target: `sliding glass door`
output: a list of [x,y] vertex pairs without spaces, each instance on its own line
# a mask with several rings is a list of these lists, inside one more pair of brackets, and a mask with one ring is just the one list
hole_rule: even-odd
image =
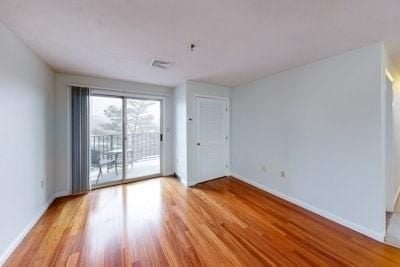
[[162,111],[162,104],[161,100],[153,99],[143,99],[118,96],[92,95],[90,98],[90,151],[91,158],[90,177],[90,181],[92,188],[98,187],[111,184],[116,184],[132,180],[160,176],[161,172]]
[[103,183],[109,183],[123,180],[122,160],[123,146],[123,116],[122,112],[123,108],[123,98],[100,96],[90,96],[90,164],[90,182],[91,186]]
[[161,132],[161,104],[159,100],[133,99],[126,99],[126,135],[125,172],[126,178],[131,179],[155,175],[161,173],[161,160],[160,162],[161,150],[160,141],[162,137]]

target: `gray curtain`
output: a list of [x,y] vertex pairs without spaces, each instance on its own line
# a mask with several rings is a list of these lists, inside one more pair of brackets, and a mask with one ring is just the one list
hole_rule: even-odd
[[90,166],[89,145],[89,88],[79,87],[72,87],[71,91],[72,95],[71,97],[72,107],[72,193],[77,194],[86,192],[90,190],[89,171]]

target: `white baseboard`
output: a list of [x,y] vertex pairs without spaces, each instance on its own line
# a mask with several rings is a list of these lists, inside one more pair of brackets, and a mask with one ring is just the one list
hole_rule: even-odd
[[183,185],[187,187],[188,185],[187,186],[187,181],[183,179],[176,173],[174,173],[173,176],[175,176]]
[[3,266],[7,260],[13,252],[18,246],[25,237],[35,225],[53,202],[55,200],[56,196],[55,194],[54,196],[49,199],[46,203],[36,214],[28,224],[23,230],[8,247],[3,253],[0,257],[0,266]]
[[369,229],[365,227],[352,222],[323,210],[316,207],[312,205],[296,199],[292,197],[282,193],[278,191],[267,187],[244,177],[236,173],[232,173],[231,176],[256,187],[260,189],[278,197],[310,211],[328,219],[351,229],[369,237],[376,240],[380,242],[384,242],[385,231],[380,233]]
[[58,192],[54,194],[54,199],[57,198],[71,195],[69,192],[65,191],[60,191],[62,192]]
[[187,187],[192,187],[196,185],[197,185],[197,183],[192,181],[190,181],[187,183]]

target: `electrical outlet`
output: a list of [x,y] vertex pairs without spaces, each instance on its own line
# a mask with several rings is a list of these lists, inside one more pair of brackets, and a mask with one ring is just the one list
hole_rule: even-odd
[[286,178],[286,174],[285,171],[281,171],[280,176],[281,174],[281,178]]
[[262,172],[266,173],[267,171],[267,167],[264,163],[261,167]]

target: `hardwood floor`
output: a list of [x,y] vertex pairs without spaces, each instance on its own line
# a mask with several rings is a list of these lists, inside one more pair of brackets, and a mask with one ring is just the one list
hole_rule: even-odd
[[86,195],[57,199],[9,259],[5,266],[182,266],[378,266],[400,266],[400,250],[384,245],[346,228],[334,223],[232,178],[222,178],[187,189],[174,178],[167,177],[96,190]]

